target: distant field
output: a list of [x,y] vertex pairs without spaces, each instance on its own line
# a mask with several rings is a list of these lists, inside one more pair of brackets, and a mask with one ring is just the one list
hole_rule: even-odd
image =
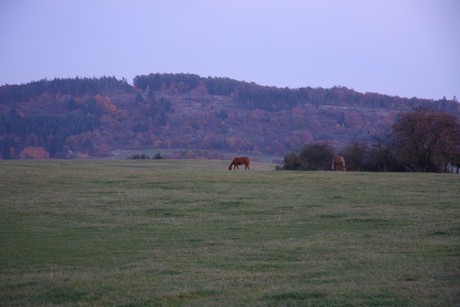
[[227,171],[228,161],[176,160],[131,160],[93,161],[0,161],[0,305],[246,305],[303,305],[454,306],[460,304],[460,176],[447,174],[306,172],[273,171],[272,164],[253,163],[251,171]]
[[172,158],[179,153],[184,152],[192,151],[198,154],[207,154],[212,157],[221,157],[219,158],[210,158],[213,159],[228,159],[228,165],[233,157],[244,156],[250,156],[252,161],[255,161],[263,163],[274,163],[274,161],[280,161],[283,157],[275,155],[263,154],[256,155],[254,154],[225,152],[208,150],[190,149],[166,149],[158,148],[156,149],[127,150],[116,150],[111,153],[114,160],[115,159],[128,159],[135,155],[140,155],[144,154],[150,158],[152,158],[158,153],[167,158]]

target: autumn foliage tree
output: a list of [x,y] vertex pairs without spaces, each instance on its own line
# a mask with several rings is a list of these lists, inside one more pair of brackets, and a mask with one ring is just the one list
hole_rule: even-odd
[[401,114],[392,127],[395,144],[395,153],[397,158],[407,170],[412,171],[424,172],[433,171],[443,171],[446,167],[448,163],[453,161],[458,156],[460,143],[460,125],[456,117],[450,114],[419,108],[413,111]]
[[27,146],[21,151],[20,155],[20,159],[49,159],[50,157],[49,153],[41,147]]

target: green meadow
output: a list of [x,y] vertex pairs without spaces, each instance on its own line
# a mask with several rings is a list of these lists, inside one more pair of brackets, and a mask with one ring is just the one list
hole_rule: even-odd
[[460,304],[460,176],[452,174],[330,172],[300,172],[274,171],[273,164],[253,163],[250,172],[226,170],[230,161],[176,160],[93,160],[89,161],[0,161],[0,305],[51,305],[178,306],[228,305],[263,306],[455,306]]

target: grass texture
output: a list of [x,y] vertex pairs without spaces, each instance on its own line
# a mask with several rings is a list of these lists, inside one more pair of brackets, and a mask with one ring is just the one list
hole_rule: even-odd
[[273,165],[253,163],[250,171],[227,171],[228,161],[176,160],[120,161],[4,161],[0,162],[0,306],[27,305],[201,306],[205,305],[296,306],[312,305],[317,306],[452,306],[460,304],[460,176],[451,174],[307,172],[274,171]]

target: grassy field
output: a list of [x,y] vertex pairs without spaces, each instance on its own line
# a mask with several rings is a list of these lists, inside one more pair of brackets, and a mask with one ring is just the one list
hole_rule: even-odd
[[274,171],[271,164],[253,164],[250,172],[227,171],[228,161],[208,161],[139,160],[135,161],[0,161],[0,305],[131,305],[259,305],[264,306],[295,305],[454,306],[460,303],[460,176],[448,174],[305,172]]

